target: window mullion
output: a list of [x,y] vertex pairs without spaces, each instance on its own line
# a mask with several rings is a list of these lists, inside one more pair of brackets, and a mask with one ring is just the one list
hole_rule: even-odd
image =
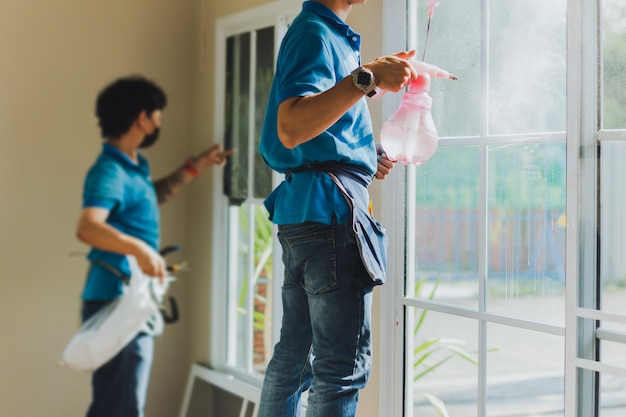
[[248,278],[247,293],[247,303],[246,342],[246,361],[247,371],[253,373],[254,351],[254,306],[256,282],[254,273],[255,269],[256,248],[255,247],[255,206],[250,200],[254,193],[254,153],[256,152],[254,140],[255,122],[256,60],[257,34],[254,29],[250,34],[249,79],[248,104],[248,126],[247,139],[248,143],[247,168],[247,180],[248,186],[246,200],[247,198],[249,211],[248,218],[248,231],[247,242],[249,249],[249,255],[247,265],[247,274]]
[[597,415],[598,393],[598,375],[591,370],[579,367],[578,357],[594,361],[597,356],[597,346],[595,342],[595,320],[578,318],[575,308],[580,307],[595,309],[597,297],[596,288],[599,278],[597,252],[597,211],[596,202],[598,197],[597,174],[597,107],[598,51],[597,47],[598,17],[596,3],[579,0],[568,0],[567,37],[567,69],[567,130],[568,134],[567,155],[567,215],[569,220],[567,224],[566,281],[566,328],[570,331],[566,332],[565,409],[566,415],[593,416]]
[[[483,143],[480,147],[480,179],[479,188],[480,192],[479,209],[479,227],[478,272],[478,309],[481,313],[486,311],[488,258],[488,222],[489,218],[488,185],[489,172],[488,145]],[[489,0],[481,0],[481,69],[480,73],[481,91],[481,119],[480,130],[482,138],[486,140],[489,136],[489,35],[490,29]],[[487,415],[486,395],[487,385],[487,321],[480,319],[478,323],[478,358],[477,415],[483,417]]]

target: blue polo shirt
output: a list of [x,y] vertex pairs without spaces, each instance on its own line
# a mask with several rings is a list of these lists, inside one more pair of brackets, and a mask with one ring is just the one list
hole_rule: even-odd
[[[279,104],[286,99],[297,96],[302,97],[326,91],[338,83],[360,65],[360,35],[355,32],[330,9],[318,2],[304,1],[301,13],[294,19],[281,44],[276,71],[270,94],[260,142],[260,152],[268,166],[279,173],[314,162],[339,161],[363,166],[374,174],[377,166],[375,145],[370,116],[365,97],[360,100],[333,125],[317,137],[292,149],[288,149],[281,144],[277,132],[277,112]],[[349,219],[349,209],[340,191],[326,174],[319,172],[299,172],[291,175],[272,192],[264,202],[275,224],[293,224],[311,221],[330,224],[334,213],[341,224]]]
[[[98,207],[110,210],[106,222],[121,232],[140,239],[155,249],[159,247],[159,211],[156,193],[150,175],[148,162],[142,155],[138,155],[138,164],[109,143],[104,143],[102,151],[88,172],[85,180],[83,194],[83,207]],[[122,294],[122,284],[120,279],[110,272],[96,265],[92,264],[88,274],[87,281],[82,294],[83,300],[110,300]],[[92,248],[87,256],[88,260],[99,259],[117,268],[126,275],[130,274],[128,264],[124,255]]]

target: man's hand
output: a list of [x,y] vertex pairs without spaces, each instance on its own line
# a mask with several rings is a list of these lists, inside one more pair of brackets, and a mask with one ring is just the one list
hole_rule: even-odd
[[372,71],[377,85],[380,89],[389,91],[396,92],[409,85],[411,81],[419,77],[414,67],[407,61],[414,56],[417,51],[413,50],[408,52],[401,52],[381,57],[363,66]]
[[194,158],[194,167],[198,172],[202,172],[205,169],[212,165],[223,166],[226,164],[227,157],[235,153],[237,151],[233,149],[227,150],[223,150],[221,144],[214,144],[206,150]]
[[374,178],[380,179],[384,179],[389,173],[394,166],[394,162],[388,159],[387,155],[381,145],[377,143],[376,147],[377,153],[377,171]]
[[137,246],[137,250],[134,254],[141,270],[147,275],[153,277],[158,278],[160,283],[163,284],[166,273],[166,263],[162,256],[158,252],[148,245],[142,243]]
[[102,250],[124,254],[129,254],[135,256],[142,271],[149,276],[156,277],[162,282],[166,272],[166,265],[165,261],[159,253],[150,246],[140,239],[121,232],[106,222],[109,215],[109,210],[101,207],[85,207],[81,212],[78,223],[76,233],[79,240],[88,245]]

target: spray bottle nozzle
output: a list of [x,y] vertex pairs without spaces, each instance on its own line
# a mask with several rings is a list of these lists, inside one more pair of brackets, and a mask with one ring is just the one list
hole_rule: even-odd
[[444,78],[448,79],[457,80],[458,77],[434,65],[421,61],[413,60],[409,61],[419,75],[428,74],[432,78]]

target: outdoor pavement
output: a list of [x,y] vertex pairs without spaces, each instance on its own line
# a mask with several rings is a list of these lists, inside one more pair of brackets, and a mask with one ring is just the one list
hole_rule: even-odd
[[[487,326],[487,372],[486,417],[564,417],[564,337],[490,323]],[[415,386],[414,417],[441,417],[430,403],[417,393],[423,391],[438,397],[443,401],[451,417],[477,417],[477,367],[465,360],[455,357],[430,374],[420,379]],[[562,295],[540,290],[529,296],[521,296],[508,288],[505,294],[488,300],[488,310],[513,317],[545,322],[561,326],[564,322],[564,299]],[[478,330],[477,321],[429,311],[417,337],[419,345],[426,338],[452,338],[465,344],[454,344],[467,352],[475,352],[478,345],[477,340]],[[601,378],[601,408],[598,417],[626,417],[626,377],[603,374]],[[466,307],[475,308],[477,301],[466,292],[473,288],[463,290],[458,285],[447,290],[444,285],[438,293],[441,301]],[[606,312],[626,314],[626,290],[620,289],[605,293],[602,300]],[[626,345],[606,342],[602,354],[604,363],[626,367]],[[445,354],[440,352],[428,358],[430,363],[434,363]]]

